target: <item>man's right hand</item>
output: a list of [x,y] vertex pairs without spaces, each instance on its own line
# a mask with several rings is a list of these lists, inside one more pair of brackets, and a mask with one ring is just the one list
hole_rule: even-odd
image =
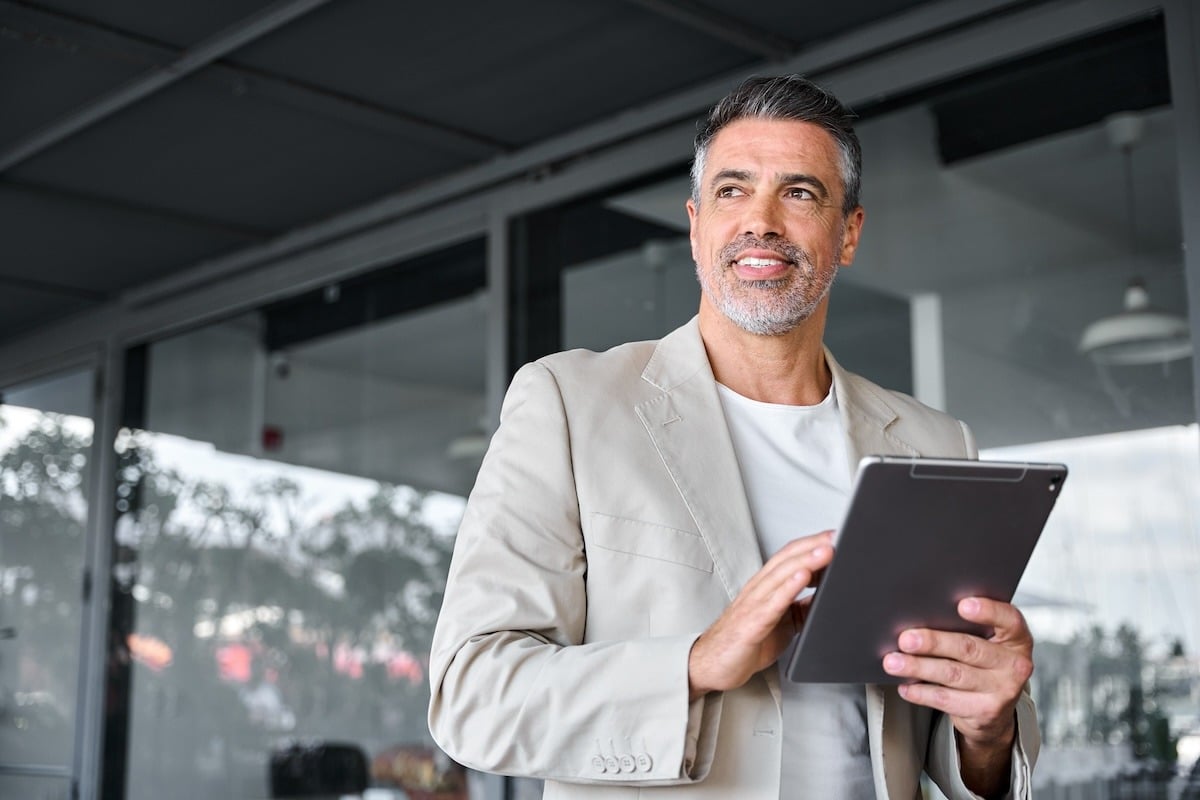
[[781,549],[748,581],[728,608],[695,642],[690,652],[688,668],[691,700],[696,699],[711,691],[728,691],[742,686],[755,674],[775,662],[801,627],[808,602],[795,600],[798,594],[813,583],[815,575],[829,564],[833,557],[833,531],[824,532],[793,540]]

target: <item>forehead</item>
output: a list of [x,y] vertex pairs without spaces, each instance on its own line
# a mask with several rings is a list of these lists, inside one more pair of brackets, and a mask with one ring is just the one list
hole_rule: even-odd
[[744,118],[733,121],[720,130],[710,143],[704,166],[705,180],[723,170],[744,170],[768,176],[778,173],[808,173],[824,179],[836,177],[837,181],[831,185],[841,186],[839,152],[833,136],[817,124],[796,120]]

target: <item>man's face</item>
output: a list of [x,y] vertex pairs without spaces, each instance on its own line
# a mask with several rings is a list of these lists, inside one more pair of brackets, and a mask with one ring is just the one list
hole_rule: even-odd
[[839,265],[851,264],[864,217],[860,207],[846,216],[842,211],[844,189],[834,137],[813,123],[787,120],[740,119],[724,127],[710,143],[699,190],[699,203],[689,199],[690,241],[705,304],[709,303],[741,329],[761,336],[787,333],[822,308]]

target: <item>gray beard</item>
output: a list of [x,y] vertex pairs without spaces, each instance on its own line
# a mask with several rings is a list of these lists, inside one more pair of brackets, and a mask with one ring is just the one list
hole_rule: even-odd
[[[716,308],[738,328],[750,334],[764,336],[779,336],[790,332],[810,318],[829,293],[837,273],[836,264],[834,273],[820,295],[807,302],[788,304],[781,307],[778,296],[763,302],[749,302],[744,298],[735,298],[725,291],[713,290],[701,279],[702,289]],[[753,289],[769,289],[783,285],[786,281],[772,281],[754,281],[748,285]]]

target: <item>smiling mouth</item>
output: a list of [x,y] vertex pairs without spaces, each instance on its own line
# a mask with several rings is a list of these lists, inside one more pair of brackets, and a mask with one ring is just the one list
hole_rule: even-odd
[[737,259],[732,263],[739,266],[755,269],[759,269],[763,270],[776,268],[784,266],[789,266],[794,262],[781,258],[768,258],[746,257],[745,258]]
[[774,282],[788,279],[795,269],[805,265],[808,260],[804,251],[789,241],[775,236],[760,238],[747,234],[738,237],[728,243],[720,253],[724,267],[743,281],[761,282]]

